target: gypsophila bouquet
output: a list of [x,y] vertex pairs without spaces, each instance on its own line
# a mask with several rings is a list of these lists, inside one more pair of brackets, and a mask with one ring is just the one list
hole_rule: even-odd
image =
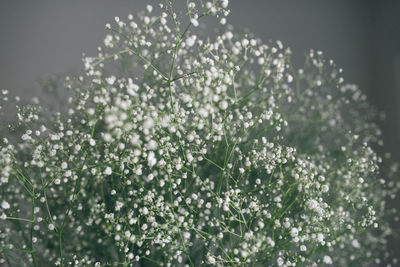
[[[173,3],[165,2],[156,12],[150,5],[142,12],[106,25],[107,34],[97,56],[84,58],[85,69],[81,75],[69,76],[55,85],[70,91],[66,111],[50,114],[38,100],[28,105],[17,104],[17,120],[1,127],[0,166],[0,264],[4,266],[322,266],[375,266],[383,262],[396,262],[387,251],[387,237],[394,234],[387,220],[397,212],[386,207],[386,201],[396,196],[399,185],[394,179],[397,165],[385,165],[372,147],[381,144],[380,132],[375,123],[375,116],[362,93],[356,86],[344,84],[341,72],[332,61],[326,61],[320,51],[310,51],[302,68],[295,68],[291,62],[291,51],[279,42],[264,43],[250,34],[236,34],[231,26],[227,26],[228,0],[187,2],[187,8],[182,14],[175,12]],[[218,35],[202,36],[205,17],[215,16],[222,25]],[[1,91],[2,106],[8,102],[7,91]]]

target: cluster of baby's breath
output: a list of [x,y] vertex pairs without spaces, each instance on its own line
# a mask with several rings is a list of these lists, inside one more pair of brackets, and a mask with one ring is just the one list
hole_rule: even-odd
[[[344,84],[341,72],[332,61],[326,61],[320,51],[310,51],[303,68],[295,68],[291,62],[291,51],[279,42],[265,44],[250,34],[235,34],[231,26],[224,26],[221,34],[211,37],[200,36],[204,17],[215,16],[223,26],[227,23],[228,0],[189,2],[183,16],[175,13],[173,4],[166,2],[156,12],[151,5],[137,15],[129,15],[126,20],[115,17],[115,23],[106,25],[107,34],[97,56],[84,58],[85,71],[79,76],[66,78],[63,84],[71,92],[66,113],[56,113],[50,119],[39,103],[18,106],[17,122],[2,128],[3,139],[0,149],[0,263],[9,266],[195,266],[206,265],[229,266],[372,266],[388,260],[387,236],[394,234],[386,219],[396,212],[386,208],[386,201],[396,196],[399,183],[393,180],[397,170],[396,165],[383,172],[381,159],[372,147],[381,143],[380,131],[374,123],[375,118],[363,94],[356,86]],[[1,91],[1,99],[7,102],[7,91]]]

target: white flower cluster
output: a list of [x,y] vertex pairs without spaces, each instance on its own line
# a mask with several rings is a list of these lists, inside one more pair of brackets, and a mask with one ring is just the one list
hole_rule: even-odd
[[67,113],[57,113],[50,119],[38,104],[18,108],[18,122],[9,127],[13,131],[5,136],[0,149],[0,188],[1,192],[0,223],[0,263],[12,266],[34,265],[81,266],[199,266],[204,265],[231,266],[363,266],[390,260],[386,251],[387,237],[393,232],[386,219],[397,212],[386,208],[386,199],[395,197],[400,184],[393,179],[397,170],[395,165],[386,173],[379,170],[382,160],[373,150],[373,145],[380,142],[380,134],[364,95],[354,85],[344,85],[341,73],[332,61],[326,61],[321,52],[311,51],[307,56],[304,67],[297,69],[291,64],[291,51],[278,41],[266,44],[251,34],[237,35],[229,25],[216,37],[201,36],[200,26],[206,16],[217,16],[222,25],[227,24],[228,0],[189,2],[184,17],[174,11],[172,3],[161,4],[159,15],[151,5],[136,16],[130,14],[125,22],[116,16],[115,23],[105,25],[108,32],[97,56],[84,58],[85,71],[79,77],[68,77],[61,83],[71,92]]

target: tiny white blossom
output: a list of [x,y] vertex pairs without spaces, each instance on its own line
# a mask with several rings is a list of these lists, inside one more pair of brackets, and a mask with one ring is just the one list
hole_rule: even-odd
[[194,35],[191,36],[186,39],[186,44],[188,47],[192,47],[195,43],[196,39],[196,36]]
[[322,192],[326,193],[327,192],[329,191],[329,186],[327,185],[323,185],[321,188]]
[[147,147],[149,150],[153,150],[157,149],[158,145],[156,141],[154,140],[150,140],[147,145]]
[[333,263],[331,257],[326,255],[326,256],[323,257],[323,262],[328,265],[331,265]]
[[360,244],[358,240],[357,239],[353,239],[352,242],[352,246],[355,248],[360,248]]
[[194,27],[197,27],[199,24],[198,20],[194,18],[191,19],[191,23],[192,23]]
[[10,205],[7,201],[3,200],[1,204],[1,208],[4,209],[9,209],[10,207]]
[[116,80],[116,77],[114,76],[109,76],[111,77],[107,77],[106,80],[109,85],[113,85]]
[[290,232],[290,233],[293,238],[298,236],[299,230],[295,227],[293,227]]
[[228,107],[228,102],[225,100],[224,100],[220,102],[220,105],[219,105],[222,110],[226,110]]
[[207,259],[210,265],[211,263],[212,265],[216,263],[216,262],[215,258],[211,255],[209,255]]
[[317,239],[320,243],[324,242],[324,238],[325,238],[323,234],[322,233],[318,233],[317,235]]
[[150,118],[148,118],[144,121],[143,126],[145,129],[150,129],[154,127],[154,121],[153,119],[149,117]]
[[65,162],[62,162],[61,167],[62,169],[66,169],[68,166],[69,165]]
[[232,39],[233,37],[233,33],[229,31],[230,32],[226,32],[225,35],[228,40]]
[[155,157],[155,153],[152,151],[151,150],[148,154],[147,161],[148,161],[148,165],[151,167],[155,165],[157,163],[157,159]]
[[105,133],[103,136],[104,141],[107,142],[111,142],[112,138],[112,137],[109,133]]
[[96,141],[94,139],[90,139],[89,142],[89,143],[91,146],[95,146],[96,145]]
[[27,141],[25,140],[29,140],[32,138],[27,134],[23,134],[21,138],[23,139],[21,140]]
[[112,168],[110,167],[106,167],[105,172],[104,170],[104,174],[109,175],[113,174],[112,173]]

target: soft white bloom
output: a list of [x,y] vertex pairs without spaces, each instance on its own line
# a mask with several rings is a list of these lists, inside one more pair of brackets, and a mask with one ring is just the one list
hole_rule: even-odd
[[306,204],[307,204],[307,205],[310,210],[314,210],[318,208],[319,206],[318,202],[316,200],[312,199],[308,200]]
[[224,100],[220,102],[220,105],[219,105],[222,110],[226,110],[228,107],[228,102],[225,100]]
[[215,258],[211,255],[209,255],[207,259],[210,265],[211,263],[212,265],[216,263],[216,262]]
[[325,184],[325,186],[324,184],[321,188],[322,192],[326,193],[327,192],[329,191],[329,186]]
[[317,235],[317,239],[320,243],[324,242],[324,238],[325,238],[323,234],[322,233],[318,233]]
[[327,255],[323,257],[323,262],[326,264],[331,265],[333,263],[331,257]]
[[[109,48],[113,47],[113,36],[111,35],[107,35],[104,40],[104,45],[107,47],[111,47]],[[111,27],[111,25],[110,27],[108,23],[109,30]],[[111,79],[110,82],[111,80],[113,84],[113,82]],[[106,27],[107,29],[107,24]],[[108,80],[107,81],[108,83]]]
[[108,168],[107,166],[104,172],[104,174],[109,175],[113,174],[112,173],[112,168],[108,166]]
[[360,248],[360,244],[358,240],[357,239],[353,239],[352,242],[352,246],[356,248]]
[[90,139],[89,142],[89,143],[91,146],[95,146],[96,145],[96,141],[94,139]]
[[155,157],[155,153],[152,151],[151,150],[148,154],[147,160],[148,162],[149,167],[153,167],[157,162],[157,159]]
[[188,47],[192,47],[195,43],[196,39],[196,36],[194,35],[191,36],[186,39],[186,44]]
[[136,96],[137,94],[138,89],[139,91],[139,86],[131,81],[133,80],[131,79],[129,79],[128,82],[128,84],[126,88],[127,89],[127,93],[132,96]]
[[150,140],[147,144],[147,148],[150,150],[154,150],[157,149],[158,145],[156,141],[154,140]]
[[109,76],[111,77],[107,77],[106,80],[109,85],[113,85],[115,83],[116,79],[116,77],[114,76]]
[[154,120],[150,117],[149,117],[144,121],[143,126],[145,129],[150,129],[154,127]]
[[112,138],[111,134],[107,133],[106,132],[103,136],[104,141],[107,142],[111,142]]
[[229,31],[225,33],[226,38],[229,40],[233,38],[233,33]]
[[3,200],[1,204],[1,208],[4,209],[9,209],[10,207],[10,205],[7,201]]
[[68,166],[69,165],[65,162],[62,162],[61,167],[62,169],[66,169]]
[[27,141],[25,140],[29,140],[32,138],[27,134],[23,134],[21,138],[23,139],[21,140]]
[[191,19],[191,23],[192,23],[194,27],[197,27],[199,24],[198,20],[194,18]]
[[293,238],[298,236],[299,230],[295,227],[293,227],[290,232],[290,233]]

